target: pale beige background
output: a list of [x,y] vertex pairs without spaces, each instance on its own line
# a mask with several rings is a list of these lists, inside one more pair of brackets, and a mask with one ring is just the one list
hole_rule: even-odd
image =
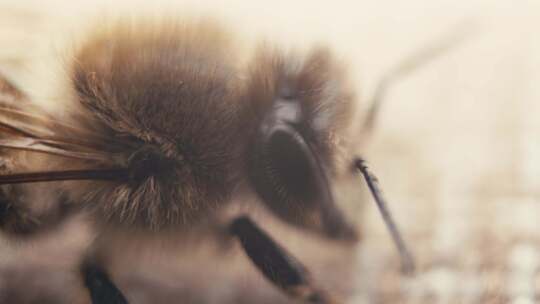
[[[217,14],[234,24],[246,37],[262,37],[295,47],[302,47],[314,42],[326,42],[347,62],[364,100],[368,99],[378,80],[400,60],[423,46],[439,39],[460,26],[472,34],[469,39],[392,87],[382,111],[376,134],[362,151],[381,181],[396,218],[418,259],[421,271],[413,279],[400,278],[394,268],[396,254],[373,204],[367,207],[365,241],[359,250],[358,291],[351,303],[532,303],[540,301],[540,87],[540,1],[389,1],[196,1],[173,3],[133,4],[133,10],[175,7],[180,11]],[[61,45],[55,34],[68,29],[59,20],[80,19],[97,11],[112,15],[128,2],[114,4],[67,1],[0,1],[0,69],[24,84],[35,65],[45,47],[42,38]],[[69,239],[77,243],[76,235]]]

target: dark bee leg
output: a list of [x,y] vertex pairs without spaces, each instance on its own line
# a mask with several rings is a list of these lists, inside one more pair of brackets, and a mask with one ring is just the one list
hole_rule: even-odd
[[237,218],[231,223],[230,228],[231,233],[238,237],[246,254],[267,279],[291,297],[306,303],[317,303],[326,304],[339,302],[332,298],[326,293],[315,286],[312,281],[309,272],[300,262],[274,241],[252,221],[246,216],[242,216]]
[[415,262],[402,237],[391,215],[381,191],[378,186],[377,179],[368,169],[363,159],[357,158],[354,162],[353,167],[363,175],[370,190],[376,202],[384,221],[388,228],[401,257],[402,263],[402,271],[406,274],[410,274],[414,273],[415,267]]
[[109,276],[103,268],[98,263],[88,260],[82,264],[81,270],[85,286],[86,286],[89,291],[92,303],[95,304],[127,304],[128,302],[122,293],[111,280]]

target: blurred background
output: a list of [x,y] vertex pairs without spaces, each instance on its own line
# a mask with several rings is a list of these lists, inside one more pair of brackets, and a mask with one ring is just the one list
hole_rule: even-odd
[[[396,252],[374,204],[367,204],[361,216],[364,240],[354,254],[356,261],[354,268],[358,275],[349,303],[536,303],[540,301],[540,91],[540,1],[427,0],[295,1],[211,1],[145,2],[47,1],[4,1],[0,2],[0,70],[22,87],[26,86],[47,57],[57,55],[65,38],[71,38],[75,22],[97,14],[112,15],[125,10],[154,12],[166,8],[171,12],[216,15],[230,23],[247,39],[267,39],[293,48],[322,43],[329,45],[340,59],[347,63],[360,95],[357,121],[361,122],[364,112],[378,82],[408,56],[454,33],[468,37],[392,86],[387,93],[374,134],[359,149],[379,178],[396,219],[419,264],[419,271],[413,278],[402,277],[399,272]],[[0,282],[7,291],[19,272],[12,266],[23,261],[36,269],[46,268],[51,276],[66,276],[65,283],[75,279],[66,274],[55,274],[47,256],[35,252],[48,252],[52,255],[81,251],[89,237],[84,227],[74,221],[56,236],[36,240],[31,245],[0,242]],[[46,280],[26,281],[28,288],[48,288]],[[75,299],[84,291],[56,286]],[[55,264],[70,265],[70,259],[56,259]]]

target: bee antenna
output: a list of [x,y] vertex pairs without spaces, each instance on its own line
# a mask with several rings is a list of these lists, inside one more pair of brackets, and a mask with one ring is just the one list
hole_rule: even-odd
[[460,23],[448,33],[441,38],[417,50],[396,65],[383,75],[378,83],[370,100],[369,106],[364,124],[364,130],[368,133],[373,130],[379,111],[389,89],[398,81],[405,77],[439,57],[460,45],[475,33],[474,29],[476,28],[475,24],[469,20]]
[[413,257],[406,245],[397,227],[387,206],[387,204],[378,185],[377,179],[368,169],[363,158],[357,158],[354,162],[354,167],[360,171],[364,177],[376,203],[384,221],[392,237],[401,257],[402,265],[402,271],[404,274],[411,275],[415,273],[415,262]]

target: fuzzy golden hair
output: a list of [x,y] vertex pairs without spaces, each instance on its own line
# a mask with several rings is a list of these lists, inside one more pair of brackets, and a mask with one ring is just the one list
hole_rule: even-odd
[[[355,95],[344,68],[334,57],[328,48],[320,47],[315,48],[303,56],[295,53],[280,51],[265,44],[260,47],[253,60],[248,72],[245,98],[247,106],[245,113],[245,120],[257,125],[271,109],[276,100],[286,98],[298,100],[305,116],[302,120],[301,130],[317,153],[331,170],[336,170],[341,158],[349,156],[345,153],[348,131],[355,108]],[[258,127],[255,125],[245,130],[253,130]]]
[[232,173],[238,160],[238,115],[242,107],[238,89],[238,74],[232,60],[228,33],[221,30],[219,25],[212,22],[143,22],[125,21],[97,31],[79,49],[74,56],[70,74],[76,100],[83,115],[77,116],[77,124],[83,129],[100,135],[92,139],[92,147],[111,156],[104,166],[129,166],[135,176],[130,183],[86,183],[70,199],[79,200],[103,220],[128,225],[138,224],[156,230],[166,227],[193,223],[210,209],[215,209],[227,201],[236,179]]

